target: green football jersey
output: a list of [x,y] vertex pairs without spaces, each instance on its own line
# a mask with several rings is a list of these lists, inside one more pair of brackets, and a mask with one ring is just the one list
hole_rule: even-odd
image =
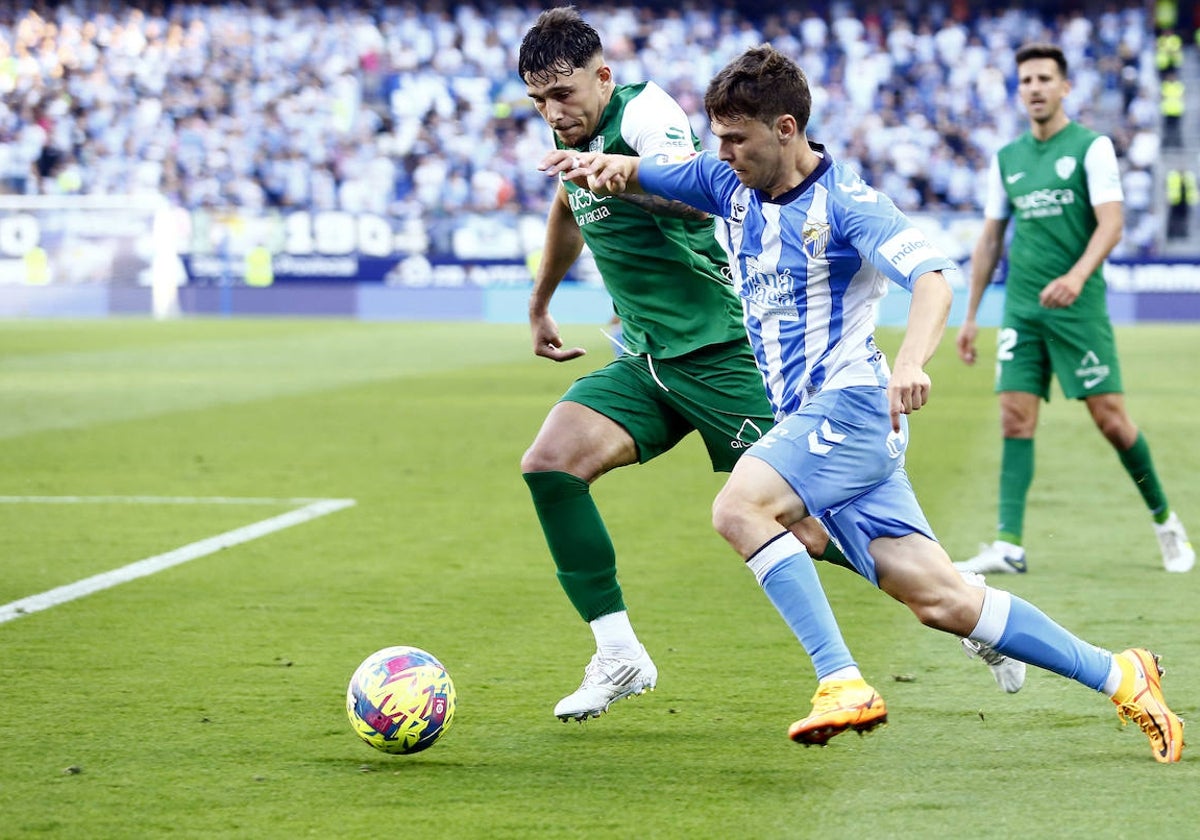
[[[572,211],[622,323],[622,341],[631,352],[662,358],[678,357],[700,347],[747,338],[741,323],[741,306],[729,278],[726,255],[715,237],[715,220],[688,220],[652,214],[625,200],[612,196],[604,197],[566,181],[565,186]],[[575,149],[630,155],[688,154],[701,148],[681,107],[655,84],[617,85],[590,142]]]
[[[1042,311],[1037,297],[1048,283],[1066,273],[1084,252],[1097,224],[1092,204],[1121,199],[1119,173],[1109,139],[1072,121],[1046,141],[1037,141],[1029,131],[997,152],[999,172],[1011,215],[1015,222],[1009,249],[1006,288],[1006,307],[1015,312]],[[1088,278],[1077,301],[1063,313],[1075,316],[1104,316],[1107,312],[1103,265]]]

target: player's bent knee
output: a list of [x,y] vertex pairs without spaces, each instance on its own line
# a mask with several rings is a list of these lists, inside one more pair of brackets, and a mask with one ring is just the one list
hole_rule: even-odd
[[1099,431],[1111,445],[1119,450],[1123,451],[1129,448],[1136,442],[1138,433],[1137,429],[1125,416],[1117,415],[1118,416],[1099,417],[1095,418],[1096,425]]
[[923,625],[936,629],[945,629],[946,621],[949,614],[942,604],[923,603],[921,604],[908,604],[913,613]]
[[522,456],[520,463],[520,470],[522,474],[537,472],[543,472],[555,469],[551,464],[538,449],[535,444],[528,449]]
[[566,472],[590,480],[603,464],[605,453],[597,446],[589,447],[579,439],[540,433],[523,455],[521,461],[521,472]]
[[712,524],[714,529],[723,537],[727,538],[734,528],[735,518],[730,507],[722,502],[722,497],[718,496],[714,501],[712,507]]
[[559,470],[560,466],[552,456],[534,445],[524,453],[520,462],[520,470],[522,474],[536,472],[543,472]]
[[934,629],[959,635],[968,635],[978,620],[978,608],[971,603],[969,599],[950,592],[935,594],[927,594],[920,598],[904,602],[923,625]]
[[736,544],[739,535],[746,531],[747,526],[755,517],[755,511],[749,504],[726,488],[722,490],[714,500],[712,508],[712,523],[715,530],[727,540]]

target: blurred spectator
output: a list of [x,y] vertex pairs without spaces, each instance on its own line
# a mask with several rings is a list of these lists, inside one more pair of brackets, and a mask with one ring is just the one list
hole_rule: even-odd
[[1200,200],[1198,192],[1196,175],[1193,171],[1175,169],[1168,172],[1166,186],[1168,209],[1167,239],[1182,239],[1188,236],[1191,220],[1191,212]]
[[1172,68],[1165,71],[1161,83],[1162,145],[1166,148],[1177,148],[1183,146],[1182,123],[1185,110],[1185,84],[1179,77],[1178,71]]
[[1156,40],[1156,63],[1160,72],[1164,72],[1171,70],[1179,70],[1183,65],[1183,40],[1172,28],[1166,28],[1158,36]]
[[[516,212],[543,215],[554,186],[531,167],[550,139],[516,77],[516,45],[538,11],[534,6],[416,0],[396,4],[254,1],[221,5],[171,2],[142,8],[117,0],[76,0],[68,4],[29,4],[0,0],[0,190],[22,193],[159,191],[184,208],[331,209],[444,219],[466,212]],[[817,104],[812,133],[911,211],[979,213],[986,165],[996,148],[1023,129],[1008,86],[1016,47],[1034,39],[1060,41],[1072,62],[1071,114],[1114,137],[1125,170],[1150,169],[1157,163],[1158,147],[1144,138],[1156,133],[1160,121],[1157,60],[1171,54],[1168,42],[1154,40],[1146,8],[1135,0],[1111,3],[1099,11],[1040,15],[1022,1],[1002,8],[836,1],[753,16],[738,11],[762,6],[684,0],[669,7],[605,6],[592,10],[618,80],[655,79],[692,113],[697,133],[711,144],[702,110],[702,94],[710,77],[734,55],[766,39],[795,56],[810,76]]]

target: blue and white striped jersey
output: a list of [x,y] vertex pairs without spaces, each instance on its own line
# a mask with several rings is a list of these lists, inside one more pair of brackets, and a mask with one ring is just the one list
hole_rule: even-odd
[[812,145],[823,157],[817,169],[797,187],[775,199],[742,185],[731,168],[709,151],[686,158],[659,156],[641,158],[638,176],[642,189],[690,204],[724,220],[718,233],[728,254],[734,286],[742,301],[744,322],[777,419],[793,413],[820,390],[862,385],[885,386],[891,371],[874,341],[876,304],[886,293],[889,278],[909,291],[922,273],[955,268],[887,197],[872,188],[852,170],[834,162],[821,146]]

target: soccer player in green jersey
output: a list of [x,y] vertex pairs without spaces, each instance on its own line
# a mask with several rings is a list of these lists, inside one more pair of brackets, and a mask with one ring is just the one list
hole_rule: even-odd
[[[729,472],[742,453],[774,425],[775,419],[741,322],[741,304],[731,285],[725,253],[715,238],[715,220],[686,205],[647,195],[601,196],[563,181],[549,211],[543,255],[537,268],[528,310],[535,354],[560,362],[583,356],[584,349],[565,347],[549,308],[553,293],[587,242],[621,322],[621,355],[610,363],[576,381],[549,412],[520,465],[566,596],[595,635],[596,648],[579,689],[559,701],[553,713],[563,721],[599,716],[616,700],[654,688],[658,671],[633,629],[617,578],[614,547],[590,492],[591,483],[610,470],[650,460],[668,451],[694,430],[702,436],[714,470]],[[544,11],[522,41],[517,68],[539,113],[553,129],[557,148],[639,155],[692,153],[701,147],[683,109],[654,83],[617,84],[604,59],[600,37],[572,6]],[[811,516],[791,528],[812,557],[846,566],[845,555]],[[987,648],[978,651],[1003,690],[1016,692],[1024,682],[1025,665]]]
[[1113,447],[1152,515],[1165,569],[1170,572],[1188,572],[1196,557],[1177,515],[1172,511],[1155,469],[1147,441],[1127,413],[1113,329],[1107,310],[1103,262],[1123,233],[1123,198],[1112,140],[1069,119],[1062,106],[1070,88],[1064,54],[1056,45],[1030,44],[1017,51],[1018,94],[1029,115],[1031,130],[1000,150],[992,163],[983,230],[972,254],[970,292],[966,316],[957,337],[957,352],[967,365],[976,361],[977,309],[1002,253],[1008,218],[1016,218],[1009,251],[1003,322],[998,337],[996,390],[999,394],[1003,442],[997,539],[971,559],[956,564],[960,570],[982,573],[1023,573],[1027,568],[1022,540],[1026,497],[1034,472],[1034,438],[1041,399],[1049,399],[1049,382],[1055,375],[1066,397],[1084,401],[1096,426]]

